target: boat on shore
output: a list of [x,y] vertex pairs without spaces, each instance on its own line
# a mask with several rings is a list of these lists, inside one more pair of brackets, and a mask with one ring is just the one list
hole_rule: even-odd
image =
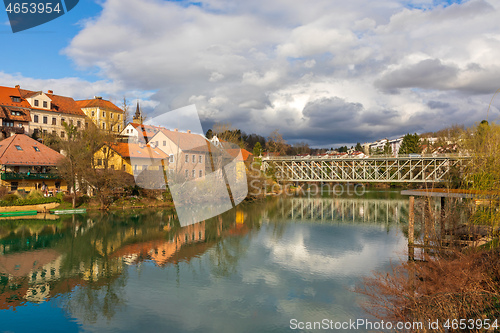
[[56,210],[50,211],[53,213],[57,215],[70,214],[82,214],[86,213],[86,209],[84,208],[80,208],[82,209],[66,209]]
[[16,211],[4,212],[0,212],[0,217],[5,217],[20,216],[33,215],[37,215],[37,210],[28,210],[24,211]]

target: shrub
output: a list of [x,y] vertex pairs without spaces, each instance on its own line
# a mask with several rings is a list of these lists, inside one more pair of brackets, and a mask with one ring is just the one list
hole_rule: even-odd
[[37,199],[42,198],[44,197],[43,193],[39,190],[32,190],[27,196],[26,198],[29,199]]
[[8,203],[12,203],[20,198],[19,197],[19,196],[15,194],[6,194],[2,199],[2,201],[4,201]]
[[51,203],[56,202],[60,202],[59,198],[53,197],[46,197],[30,199],[25,198],[27,199],[18,198],[17,196],[13,195],[8,195],[3,198],[10,196],[5,200],[0,201],[0,206],[18,206],[33,205]]

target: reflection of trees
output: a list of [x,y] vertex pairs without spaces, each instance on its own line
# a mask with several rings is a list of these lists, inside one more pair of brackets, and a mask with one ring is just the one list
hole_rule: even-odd
[[213,273],[218,277],[224,277],[229,276],[235,273],[239,259],[244,255],[248,248],[250,241],[248,238],[238,237],[227,237],[216,243],[213,249],[209,252],[209,256]]
[[98,281],[93,281],[86,285],[76,288],[63,306],[68,312],[72,313],[81,314],[85,321],[91,323],[95,323],[101,315],[110,320],[116,313],[119,308],[125,304],[125,301],[123,289],[126,283],[127,278],[126,271],[119,275],[115,275],[113,271],[109,271],[104,273],[106,277]]

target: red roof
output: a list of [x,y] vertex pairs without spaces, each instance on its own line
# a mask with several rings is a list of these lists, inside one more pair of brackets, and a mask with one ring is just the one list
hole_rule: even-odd
[[147,145],[140,143],[131,143],[119,142],[109,144],[110,148],[112,149],[121,156],[125,158],[142,158],[163,159],[167,159],[170,157],[158,148],[152,148],[149,144]]
[[164,128],[160,128],[160,131],[182,150],[185,151],[197,151],[208,152],[208,147],[209,143],[207,139],[201,135],[197,134],[189,133],[185,132],[175,131],[168,130]]
[[225,150],[229,153],[228,154],[235,158],[237,157],[240,151],[241,150],[243,161],[247,161],[250,156],[252,156],[254,155],[245,149],[241,148],[241,149],[227,149]]
[[20,108],[21,107],[5,106],[0,106],[0,118],[8,120],[24,122],[28,122],[31,121],[30,112],[28,109]]
[[93,98],[95,99],[81,100],[76,101],[77,105],[81,108],[98,108],[107,110],[111,110],[116,112],[123,113],[124,111],[111,102],[110,101],[99,98]]
[[[85,116],[84,112],[81,109],[74,100],[74,98],[57,95],[50,93],[45,93],[51,100],[51,107],[50,111],[55,112],[66,114],[76,115],[81,116]],[[30,90],[19,89],[20,94],[23,98],[27,98],[36,94],[41,93],[41,91],[37,92],[29,91]],[[46,109],[28,106],[30,108],[36,110],[47,111]]]
[[[24,108],[30,108],[30,104],[21,95],[21,93],[18,88],[13,88],[0,86],[0,105],[9,106],[19,107]],[[20,102],[14,102],[11,97],[18,97],[20,98]]]
[[31,138],[23,134],[16,134],[0,142],[0,165],[9,165],[18,166],[22,165],[33,166],[55,166],[64,156],[54,150]]

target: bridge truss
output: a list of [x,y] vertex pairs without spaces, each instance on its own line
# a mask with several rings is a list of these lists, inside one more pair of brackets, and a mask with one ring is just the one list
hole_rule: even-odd
[[415,183],[442,182],[449,181],[452,168],[460,172],[470,158],[466,156],[423,156],[354,158],[315,158],[283,157],[263,158],[264,172],[274,172],[278,180],[300,182],[375,182],[406,183],[411,182]]

